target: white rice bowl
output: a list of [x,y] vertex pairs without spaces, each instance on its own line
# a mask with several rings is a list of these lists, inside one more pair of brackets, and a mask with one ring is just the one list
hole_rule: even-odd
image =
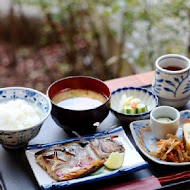
[[27,101],[21,99],[17,99],[15,100],[11,100],[6,102],[0,103],[0,129],[5,130],[9,130],[24,129],[31,126],[35,125],[40,122],[40,121],[42,117],[42,111],[36,106],[27,102]]
[[42,125],[49,115],[51,111],[52,107],[51,103],[48,97],[44,94],[36,90],[30,88],[20,87],[8,87],[6,88],[0,88],[0,142],[3,146],[7,148],[14,149],[19,148],[24,146],[39,133]]

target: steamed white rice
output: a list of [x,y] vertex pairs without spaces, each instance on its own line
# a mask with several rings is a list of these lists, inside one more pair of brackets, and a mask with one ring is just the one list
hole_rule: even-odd
[[0,129],[7,130],[12,130],[23,129],[30,126],[37,124],[41,119],[41,111],[38,107],[31,104],[25,101],[26,100],[16,99],[18,100],[13,100],[5,102],[0,104]]

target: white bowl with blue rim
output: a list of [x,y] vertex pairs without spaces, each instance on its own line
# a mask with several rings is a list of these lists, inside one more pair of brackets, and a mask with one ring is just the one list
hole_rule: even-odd
[[[150,113],[154,108],[158,106],[158,99],[156,95],[151,91],[145,88],[137,87],[125,87],[123,88],[119,88],[111,93],[111,103],[110,107],[113,114],[123,123],[128,123],[132,121],[150,118]],[[137,114],[139,113],[133,114],[126,114],[122,113],[119,107],[121,98],[125,93],[127,97],[128,97],[132,96],[141,100],[147,107],[147,111],[143,113]]]
[[1,144],[5,147],[11,149],[15,149],[23,147],[28,144],[29,141],[38,135],[42,125],[49,115],[51,111],[52,107],[51,103],[48,97],[44,94],[36,90],[30,88],[20,87],[9,87],[5,88],[0,88],[0,104],[5,103],[8,101],[13,100],[21,99],[33,105],[38,107],[41,113],[40,121],[34,125],[25,127],[21,129],[16,129],[18,128],[12,129],[1,129],[0,127],[0,144]]

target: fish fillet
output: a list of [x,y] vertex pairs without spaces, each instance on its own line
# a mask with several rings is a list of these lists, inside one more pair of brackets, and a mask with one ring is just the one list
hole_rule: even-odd
[[125,150],[122,144],[114,139],[115,135],[102,138],[98,138],[90,140],[88,144],[84,147],[79,144],[79,141],[73,141],[73,142],[55,145],[47,149],[42,150],[36,153],[35,154],[36,161],[51,177],[57,181],[61,181],[68,180],[81,177],[86,175],[95,171],[103,165],[106,160],[112,152],[124,152]]

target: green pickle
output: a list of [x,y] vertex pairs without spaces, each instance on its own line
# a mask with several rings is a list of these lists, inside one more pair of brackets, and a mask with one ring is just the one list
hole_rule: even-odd
[[125,106],[124,105],[123,112],[123,113],[128,114],[135,114],[136,113],[136,109],[131,108],[131,106],[129,105]]
[[147,106],[145,104],[141,103],[139,103],[136,109],[137,109],[137,113],[143,113],[147,111]]
[[123,106],[124,104],[122,111],[122,113],[127,114],[139,114],[147,112],[148,110],[147,106],[139,99],[137,98],[133,98],[133,96],[129,97],[128,99],[127,96],[125,101],[123,101]]
[[128,114],[136,114],[137,113],[138,114],[143,113],[147,111],[147,106],[145,104],[141,103],[139,103],[136,109],[132,108],[131,107],[130,105],[124,106],[123,111],[123,113]]

